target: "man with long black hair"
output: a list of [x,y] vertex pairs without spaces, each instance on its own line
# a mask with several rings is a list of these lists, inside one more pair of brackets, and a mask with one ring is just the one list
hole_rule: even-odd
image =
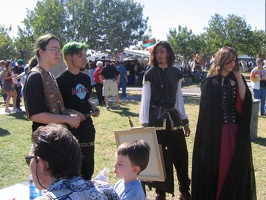
[[141,104],[139,119],[143,126],[152,126],[156,127],[156,131],[158,142],[162,147],[166,172],[166,178],[164,182],[144,183],[156,188],[156,192],[157,194],[156,199],[160,200],[166,198],[166,192],[174,194],[174,189],[173,166],[174,165],[177,172],[178,184],[179,184],[180,198],[186,200],[190,199],[190,195],[189,190],[190,180],[188,177],[188,152],[185,137],[189,136],[190,133],[188,117],[185,112],[184,104],[181,92],[182,73],[178,68],[174,67],[175,57],[172,49],[169,43],[165,41],[160,41],[155,45],[151,54],[151,64],[153,67],[148,70],[144,76]]

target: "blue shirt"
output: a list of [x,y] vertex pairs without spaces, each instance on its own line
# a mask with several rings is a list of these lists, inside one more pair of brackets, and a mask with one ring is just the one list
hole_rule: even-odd
[[125,77],[127,74],[126,67],[125,69],[124,65],[120,64],[121,65],[117,66],[117,69],[120,73],[120,82],[122,83],[126,83],[126,81]]
[[121,200],[146,200],[146,198],[141,184],[139,180],[135,180],[128,182],[124,182],[124,180],[122,179],[115,184],[114,189],[118,195]]
[[64,199],[73,200],[106,200],[110,199],[115,200],[119,200],[119,198],[115,192],[108,184],[100,186],[95,186],[92,181],[85,181],[83,178],[79,177],[73,177],[75,178],[67,179],[61,179],[58,181],[52,183],[48,189],[48,191],[41,197],[36,198],[35,200],[55,200],[53,199],[62,200],[66,200]]
[[93,75],[95,71],[95,69],[89,69],[88,71],[88,75],[90,78],[90,82],[91,86],[95,85],[96,84],[94,80],[94,76]]

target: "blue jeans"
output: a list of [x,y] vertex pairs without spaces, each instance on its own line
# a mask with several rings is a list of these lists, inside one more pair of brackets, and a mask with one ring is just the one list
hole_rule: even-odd
[[118,85],[118,91],[119,93],[121,87],[122,89],[122,95],[120,96],[125,97],[127,96],[126,91],[126,84],[127,86],[126,82],[120,82]]
[[265,114],[265,101],[266,91],[266,87],[261,87],[260,90],[254,89],[253,88],[254,99],[260,99],[260,114],[263,115]]

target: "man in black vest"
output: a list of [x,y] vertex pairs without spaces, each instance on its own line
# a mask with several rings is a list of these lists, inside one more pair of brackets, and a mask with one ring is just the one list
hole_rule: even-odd
[[188,152],[185,138],[190,135],[189,121],[185,111],[181,90],[181,83],[183,79],[182,72],[177,68],[173,66],[175,61],[174,53],[169,43],[165,41],[160,41],[155,45],[151,54],[151,64],[154,66],[146,72],[144,76],[144,81],[142,93],[141,104],[139,117],[140,121],[144,127],[156,127],[156,131],[158,143],[162,146],[162,150],[164,157],[164,161],[166,173],[166,178],[164,182],[143,182],[146,184],[155,188],[157,193],[156,200],[165,200],[166,196],[166,192],[173,194],[174,190],[173,166],[175,167],[177,174],[180,196],[181,200],[190,200],[190,180],[188,176]]

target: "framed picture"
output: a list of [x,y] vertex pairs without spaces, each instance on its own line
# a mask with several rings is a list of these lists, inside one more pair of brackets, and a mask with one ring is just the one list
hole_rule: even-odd
[[153,127],[141,127],[137,128],[133,128],[129,130],[126,130],[114,131],[115,135],[116,141],[117,146],[127,141],[137,140],[141,139],[147,142],[150,146],[150,156],[148,165],[146,169],[139,174],[138,179],[142,180],[143,181],[165,181],[164,164],[160,146],[158,145],[155,128]]

